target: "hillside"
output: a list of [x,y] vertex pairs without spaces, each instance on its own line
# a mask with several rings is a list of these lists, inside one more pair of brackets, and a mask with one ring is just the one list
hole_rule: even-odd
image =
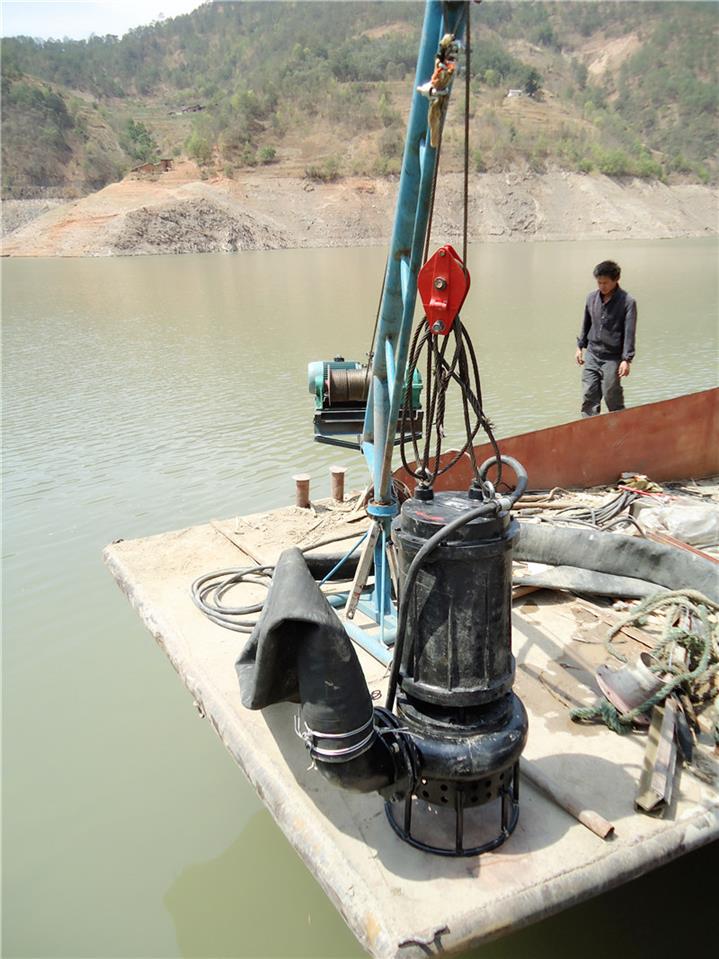
[[[382,176],[398,172],[422,17],[423,4],[354,2],[206,3],[195,12],[130,31],[125,37],[92,37],[87,41],[39,41],[15,37],[2,41],[3,149],[3,197],[77,197],[121,178],[134,164],[162,156],[195,160],[205,176],[240,177],[263,165],[275,175],[330,181],[340,176]],[[471,161],[474,172],[561,171],[690,183],[715,183],[718,173],[716,42],[719,6],[713,3],[539,3],[486,2],[472,8],[472,110]],[[459,170],[462,154],[461,111],[455,100],[448,119],[442,162],[444,171]],[[522,89],[524,96],[507,98],[508,88]]]
[[19,198],[31,198],[81,195],[120,178],[126,169],[128,159],[120,145],[113,129],[94,104],[83,97],[28,76],[19,76],[9,79],[3,76],[2,97],[2,171],[4,195]]
[[[79,256],[217,252],[307,247],[359,246],[386,242],[392,223],[398,178],[343,177],[334,182],[313,182],[304,177],[276,176],[266,170],[241,173],[231,179],[219,175],[202,179],[196,164],[186,161],[156,177],[130,177],[83,198],[56,207],[9,235],[2,244],[4,256]],[[716,235],[718,191],[701,184],[668,184],[638,180],[620,183],[607,177],[561,172],[541,174],[512,172],[475,174],[470,178],[470,240],[512,241],[630,237],[638,239]],[[435,242],[461,242],[462,175],[452,172],[440,178],[432,237]]]

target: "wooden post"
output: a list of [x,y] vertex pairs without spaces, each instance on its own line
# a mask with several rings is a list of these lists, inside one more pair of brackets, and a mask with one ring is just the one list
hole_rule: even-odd
[[331,482],[331,495],[334,500],[340,502],[344,502],[344,485],[345,475],[347,468],[343,466],[332,465],[330,468]]
[[310,498],[309,494],[310,484],[310,474],[296,474],[293,476],[296,486],[296,505],[301,508],[310,508]]

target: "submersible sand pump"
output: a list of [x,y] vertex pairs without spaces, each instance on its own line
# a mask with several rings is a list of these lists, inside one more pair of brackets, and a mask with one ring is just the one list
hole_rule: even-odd
[[[387,706],[396,694],[396,715],[414,744],[415,782],[405,799],[403,815],[398,819],[393,804],[387,803],[388,819],[402,839],[426,851],[455,855],[473,855],[499,846],[515,827],[518,816],[518,761],[527,736],[527,718],[523,705],[512,689],[515,665],[511,649],[511,552],[519,525],[509,515],[510,497],[493,497],[480,504],[471,493],[441,492],[428,499],[407,499],[392,529],[398,552],[402,598],[399,634]],[[413,806],[418,800],[455,811],[454,845],[445,849],[417,838],[412,831]],[[499,831],[477,845],[465,845],[465,810],[498,801]],[[524,470],[515,461],[504,459],[518,474],[517,499],[527,484]],[[479,470],[485,475],[490,461]]]
[[[518,527],[509,510],[526,487],[526,473],[513,459],[502,459],[517,475],[517,489],[502,497],[484,480],[492,459],[478,469],[481,485],[465,493],[437,493],[407,499],[393,525],[393,537],[399,556],[399,604],[396,644],[385,707],[374,706],[354,647],[337,615],[319,589],[302,554],[296,548],[285,551],[277,564],[263,613],[237,664],[244,705],[255,710],[283,700],[301,703],[297,731],[306,744],[316,768],[335,785],[358,792],[378,791],[385,800],[389,822],[400,838],[422,850],[448,856],[474,856],[499,846],[512,832],[518,820],[518,761],[528,733],[525,709],[513,691],[514,661],[511,651],[511,551]],[[478,823],[471,810],[488,807]],[[432,812],[430,836],[426,835],[427,809]],[[454,814],[448,830],[446,811]]]

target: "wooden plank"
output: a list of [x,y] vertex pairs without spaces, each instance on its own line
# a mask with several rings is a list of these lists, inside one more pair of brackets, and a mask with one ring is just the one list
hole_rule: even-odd
[[671,695],[663,705],[654,707],[650,724],[641,777],[635,803],[638,809],[651,814],[662,816],[671,802],[673,790],[677,752],[675,736],[677,706],[675,698]]

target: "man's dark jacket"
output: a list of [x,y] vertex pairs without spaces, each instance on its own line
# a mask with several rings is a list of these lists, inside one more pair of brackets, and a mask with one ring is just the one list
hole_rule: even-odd
[[587,296],[581,332],[576,342],[579,348],[587,348],[598,359],[624,360],[631,361],[635,354],[635,336],[637,316],[637,305],[632,295],[617,286],[609,300],[603,303],[599,289],[592,292]]

